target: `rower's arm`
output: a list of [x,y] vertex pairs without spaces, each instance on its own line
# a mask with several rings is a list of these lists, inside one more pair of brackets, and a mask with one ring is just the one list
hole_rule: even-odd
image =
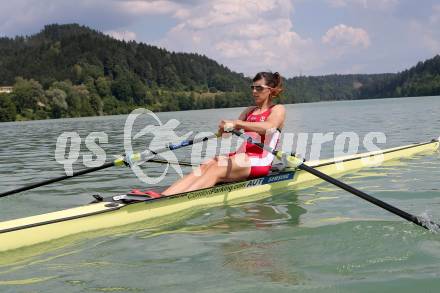
[[285,116],[285,107],[282,105],[278,105],[273,107],[271,113],[268,117],[266,121],[262,122],[250,122],[239,120],[234,120],[235,128],[239,129],[243,129],[246,131],[255,132],[261,135],[265,135],[267,130],[277,128],[283,128],[284,124]]
[[220,135],[220,136],[225,132],[224,129],[225,123],[233,123],[234,127],[236,127],[236,122],[240,120],[246,120],[246,118],[249,112],[250,112],[256,107],[249,106],[251,107],[248,107],[244,110],[242,112],[239,116],[238,120],[222,120],[220,121],[219,126],[218,135]]
[[248,114],[250,112],[256,108],[255,106],[252,106],[248,107],[244,110],[243,111],[240,115],[238,119],[239,120],[245,121]]

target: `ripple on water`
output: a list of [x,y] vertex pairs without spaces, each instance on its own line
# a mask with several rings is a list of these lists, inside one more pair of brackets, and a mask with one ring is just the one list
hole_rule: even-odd
[[[278,292],[282,291],[337,292],[430,292],[440,287],[439,268],[440,247],[437,235],[427,232],[324,182],[315,187],[299,191],[282,193],[272,198],[259,198],[253,202],[200,210],[188,215],[175,215],[173,223],[143,223],[122,229],[112,229],[40,246],[26,256],[26,249],[0,256],[0,292],[37,292],[54,291],[83,292],[94,291],[225,292]],[[438,136],[440,107],[438,97],[430,98],[373,100],[287,105],[288,114],[285,130],[297,133],[356,131],[362,137],[370,131],[387,131],[387,146],[397,146]],[[64,131],[78,131],[82,138],[92,131],[105,131],[109,136],[109,143],[103,146],[109,156],[122,153],[124,116],[2,124],[0,128],[0,186],[5,189],[55,176],[64,170],[54,159],[55,139]],[[361,171],[342,177],[343,181],[418,215],[429,210],[431,219],[440,218],[437,206],[440,169],[440,152],[388,163],[384,166]],[[123,192],[132,187],[145,188],[127,169],[109,169],[98,173],[0,200],[1,217],[19,217],[84,203],[90,200],[90,194],[97,192],[107,195]],[[193,131],[215,130],[219,119],[237,117],[242,108],[176,113],[160,113],[163,120],[175,118],[182,122],[181,133],[186,133],[189,125]],[[327,157],[334,156],[332,146],[325,144],[322,151]],[[3,265],[13,254],[21,260],[9,265]],[[158,188],[173,182],[178,177],[172,174]],[[188,151],[177,151],[179,159],[186,159]],[[158,174],[162,169],[148,165],[153,174]],[[14,280],[28,280],[28,284],[13,284]],[[135,146],[141,150],[144,142],[138,141]]]

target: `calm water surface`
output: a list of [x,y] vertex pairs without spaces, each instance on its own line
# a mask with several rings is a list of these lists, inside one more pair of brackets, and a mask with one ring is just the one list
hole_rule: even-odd
[[[328,184],[324,183],[302,190],[288,190],[275,196],[244,203],[195,211],[190,214],[176,215],[172,221],[153,226],[146,223],[85,235],[0,255],[0,292],[293,292],[437,292],[440,285],[440,236],[427,232]],[[292,133],[341,132],[354,131],[362,137],[370,131],[383,131],[387,137],[386,147],[430,140],[440,135],[440,97],[333,102],[292,105],[287,106],[288,115],[285,130]],[[123,150],[123,128],[126,116],[69,119],[0,124],[0,185],[2,191],[63,174],[63,167],[54,160],[56,138],[65,131],[77,131],[83,139],[92,131],[102,131],[108,134],[108,144],[103,145],[109,161]],[[440,154],[436,152],[386,164],[380,167],[363,170],[343,177],[344,181],[416,215],[428,214],[432,220],[440,221]],[[146,188],[127,168],[112,168],[103,171],[0,199],[0,221],[63,209],[88,203],[92,194],[111,195],[126,191],[132,187]],[[180,135],[190,131],[215,131],[219,118],[236,118],[242,109],[225,109],[164,113],[158,114],[163,122],[176,118],[182,123],[178,128]],[[323,144],[322,157],[333,157],[333,143]],[[145,170],[150,174],[161,174],[163,166],[148,164]],[[172,172],[156,188],[162,188],[177,179],[176,173]],[[188,160],[189,149],[177,151],[178,158]],[[134,145],[140,150],[144,144],[139,142]],[[79,170],[82,164],[76,164],[74,170]],[[88,153],[83,143],[82,153]]]

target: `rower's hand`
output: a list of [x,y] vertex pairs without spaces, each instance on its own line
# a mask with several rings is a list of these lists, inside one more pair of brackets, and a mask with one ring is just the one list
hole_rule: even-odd
[[235,120],[221,120],[219,123],[218,128],[219,126],[219,130],[218,132],[219,136],[223,136],[223,134],[227,134],[228,137],[229,135],[231,130],[235,128],[236,124],[234,121]]
[[229,132],[234,129],[235,129],[236,125],[236,124],[235,120],[221,120],[219,124],[219,129],[223,132]]

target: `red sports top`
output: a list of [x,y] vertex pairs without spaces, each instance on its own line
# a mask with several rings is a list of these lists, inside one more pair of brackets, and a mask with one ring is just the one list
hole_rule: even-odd
[[[249,142],[244,142],[240,147],[236,153],[246,153],[251,159],[251,166],[270,166],[274,158],[272,154]],[[252,137],[254,141],[258,142],[262,142],[266,145],[274,149],[279,141],[280,135],[280,130],[278,129],[266,135],[260,135],[255,132],[245,132],[248,136]],[[265,122],[271,113],[272,109],[275,105],[272,105],[269,109],[259,114],[253,114],[257,108],[252,109],[246,116],[245,121],[250,122]]]

